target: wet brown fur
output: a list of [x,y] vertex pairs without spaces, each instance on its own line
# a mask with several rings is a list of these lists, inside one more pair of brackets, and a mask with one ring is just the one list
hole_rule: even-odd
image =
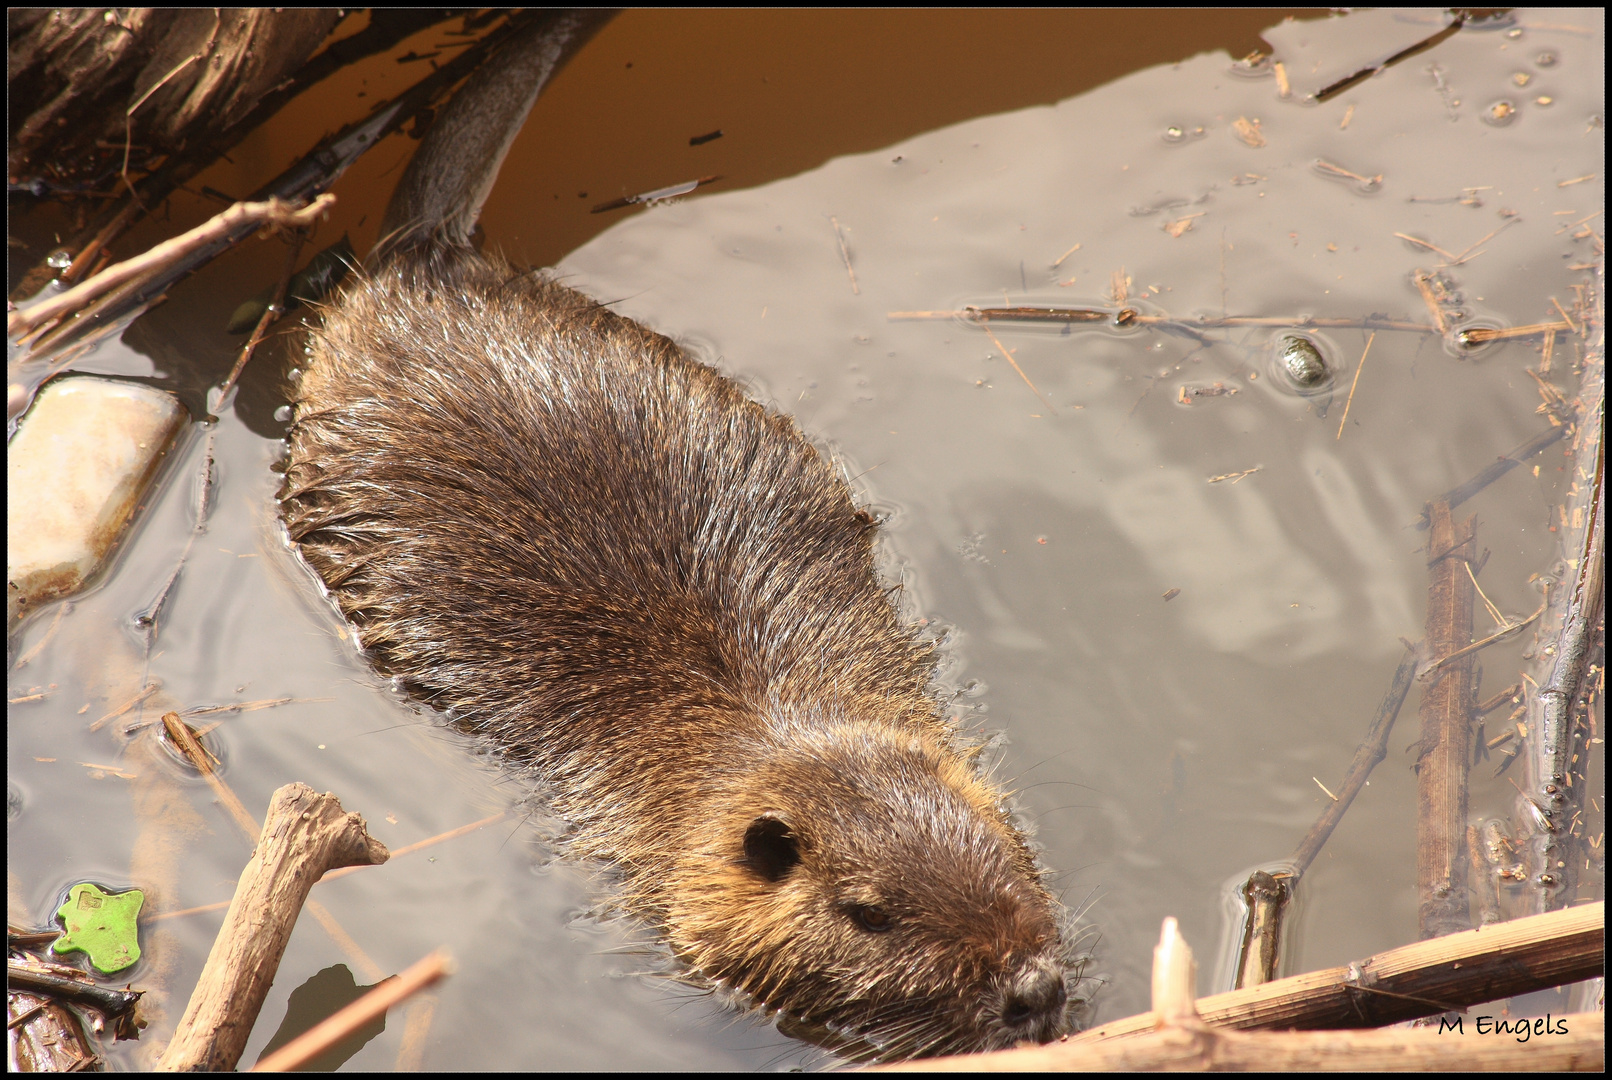
[[464,250],[438,246],[395,257],[350,288],[315,333],[292,432],[282,511],[292,538],[338,602],[375,666],[548,781],[555,810],[576,825],[574,849],[620,868],[625,905],[661,929],[673,950],[698,974],[756,1006],[879,1057],[900,1057],[1046,1041],[1064,1028],[1066,970],[1057,914],[1025,842],[931,692],[935,656],[879,589],[873,565],[874,521],[855,505],[836,468],[795,427],[666,339],[563,286]]

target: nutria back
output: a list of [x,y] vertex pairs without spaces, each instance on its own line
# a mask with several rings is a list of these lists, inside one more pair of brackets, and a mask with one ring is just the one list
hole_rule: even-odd
[[737,385],[659,335],[544,277],[440,243],[397,254],[347,290],[315,333],[297,405],[282,507],[290,535],[331,592],[376,668],[545,779],[557,811],[576,825],[575,850],[619,867],[624,904],[662,930],[673,951],[702,979],[825,1040],[888,1058],[1049,1040],[1065,1027],[1067,969],[1056,909],[998,791],[979,775],[972,748],[941,718],[930,686],[936,658],[879,587],[873,565],[874,520],[855,505],[837,469],[788,419],[749,400]]

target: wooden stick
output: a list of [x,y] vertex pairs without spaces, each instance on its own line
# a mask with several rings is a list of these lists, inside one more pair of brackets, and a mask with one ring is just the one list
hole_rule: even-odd
[[1273,980],[1279,967],[1282,928],[1284,915],[1292,896],[1291,875],[1270,873],[1262,870],[1253,872],[1240,890],[1246,908],[1234,990],[1268,983]]
[[233,899],[186,1010],[158,1066],[159,1071],[234,1070],[272,982],[298,916],[313,884],[330,868],[381,863],[388,859],[387,848],[368,834],[361,815],[345,812],[334,794],[318,794],[305,784],[291,783],[274,792],[259,841],[242,874]]
[[[1523,629],[1537,621],[1546,610],[1544,603],[1535,613],[1518,622],[1504,626],[1493,634],[1472,643],[1428,665],[1418,677],[1422,680],[1429,679],[1445,666],[1478,651]],[[1474,706],[1474,712],[1483,711]]]
[[305,206],[295,207],[277,198],[255,203],[238,203],[186,233],[157,245],[138,256],[117,264],[88,280],[58,295],[8,315],[8,335],[25,333],[53,319],[78,309],[112,290],[141,278],[237,231],[245,226],[262,223],[286,227],[309,225],[335,203],[335,196],[326,192]]
[[1415,656],[1407,656],[1399,665],[1366,735],[1351,761],[1334,802],[1329,803],[1291,857],[1297,874],[1302,875],[1331,834],[1354,799],[1363,788],[1372,771],[1386,756],[1388,739],[1412,683],[1416,664]]
[[[1559,441],[1568,433],[1566,427],[1553,426],[1496,460],[1473,477],[1441,495],[1438,500],[1446,502],[1452,510],[1533,456]],[[1425,531],[1429,526],[1429,512],[1425,509],[1416,525],[1416,529]]]
[[8,960],[7,979],[8,994],[24,993],[59,1003],[67,1003],[95,1010],[111,1022],[116,1039],[137,1039],[141,1022],[137,1019],[136,1006],[144,991],[118,990],[93,984],[83,971],[45,962],[26,955],[22,960]]
[[[1242,1029],[1309,1029],[1382,1026],[1602,975],[1606,905],[1597,902],[1406,945],[1342,966],[1279,979],[1250,989],[1232,991],[1198,999],[1197,1009],[1210,1025]],[[1133,1037],[1153,1028],[1152,1014],[1146,1013],[1102,1025],[1069,1039],[1070,1044]]]
[[1283,920],[1292,895],[1291,883],[1304,874],[1368,780],[1373,769],[1386,757],[1388,739],[1414,678],[1417,661],[1414,652],[1401,661],[1363,741],[1354,754],[1337,795],[1333,796],[1289,860],[1289,874],[1272,874],[1266,871],[1255,871],[1241,888],[1246,906],[1234,989],[1256,986],[1274,980],[1280,961]]
[[[1433,938],[1471,927],[1467,889],[1467,771],[1471,756],[1471,716],[1475,705],[1470,652],[1445,664],[1423,692],[1419,710],[1422,724],[1418,760],[1418,855],[1419,931],[1422,938]],[[1454,525],[1448,503],[1438,499],[1428,506],[1431,529],[1428,543],[1430,578],[1425,644],[1426,654],[1447,659],[1471,644],[1474,586],[1463,565],[1474,559],[1476,516]]]
[[860,290],[842,230],[836,217],[831,216],[831,220],[842,257],[848,273],[853,294],[860,295]]
[[265,308],[247,342],[242,348],[235,363],[221,387],[214,408],[221,409],[225,407],[243,370],[264,338],[269,327],[284,313],[287,289],[296,269],[296,263],[306,238],[306,233],[299,231],[289,246],[282,272],[269,303]]
[[436,983],[451,972],[451,961],[445,952],[439,949],[428,955],[397,976],[385,980],[361,997],[259,1061],[251,1072],[282,1072],[296,1070],[352,1034],[370,1024],[395,1005]]
[[1529,679],[1534,688],[1527,701],[1527,787],[1518,802],[1512,834],[1523,841],[1530,904],[1535,911],[1549,910],[1573,901],[1586,858],[1581,813],[1587,786],[1588,740],[1598,734],[1593,721],[1585,722],[1587,669],[1596,656],[1596,635],[1604,636],[1605,574],[1604,529],[1604,417],[1605,393],[1604,318],[1598,305],[1581,315],[1586,336],[1594,335],[1583,351],[1583,367],[1576,395],[1568,492],[1561,507],[1560,557],[1570,575],[1550,592],[1548,609],[1539,627]]
[[1335,441],[1340,440],[1357,387],[1364,363],[1374,342],[1376,332],[1373,331],[1366,345],[1359,363],[1348,395],[1340,422],[1338,431]]
[[[1252,1033],[1214,1026],[1205,1014],[1213,1003],[1232,996],[1252,996],[1289,982],[1192,1001],[1195,964],[1172,919],[1167,919],[1154,959],[1152,1011],[1119,1023],[1128,1028],[1123,1039],[1091,1032],[1055,1044],[888,1066],[891,1071],[1168,1070],[1218,1071],[1323,1070],[1445,1071],[1459,1069],[1521,1070],[1562,1069],[1601,1070],[1604,1060],[1604,1015],[1592,1013],[1524,1020],[1490,1016],[1475,1018],[1468,1038],[1465,1017],[1433,1029],[1316,1032]],[[1598,939],[1603,905],[1597,905],[1597,925],[1585,928]],[[1446,938],[1408,948],[1423,950],[1455,940]],[[1509,1025],[1502,1038],[1495,1038],[1497,1020]],[[1479,933],[1497,937],[1498,926]],[[1350,965],[1357,977],[1361,965]]]
[[1489,1016],[1459,1028],[1358,1031],[1255,1033],[1170,1026],[1136,1039],[1090,1045],[1070,1042],[888,1066],[879,1071],[996,1072],[1060,1071],[1329,1072],[1604,1071],[1604,1013],[1594,1012],[1525,1020]]

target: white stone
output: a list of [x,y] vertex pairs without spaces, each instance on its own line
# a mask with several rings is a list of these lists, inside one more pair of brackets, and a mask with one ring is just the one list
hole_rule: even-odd
[[48,384],[22,419],[8,447],[8,627],[41,604],[76,592],[98,569],[127,524],[188,413],[173,395],[147,386],[92,377],[70,377]]

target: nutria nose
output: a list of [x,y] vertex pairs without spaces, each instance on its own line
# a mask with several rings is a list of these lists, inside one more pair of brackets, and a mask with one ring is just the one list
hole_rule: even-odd
[[1002,1019],[1007,1026],[1017,1027],[1056,1020],[1066,1001],[1066,990],[1062,970],[1042,959],[1025,966],[1014,978],[1005,990],[1002,1006]]

